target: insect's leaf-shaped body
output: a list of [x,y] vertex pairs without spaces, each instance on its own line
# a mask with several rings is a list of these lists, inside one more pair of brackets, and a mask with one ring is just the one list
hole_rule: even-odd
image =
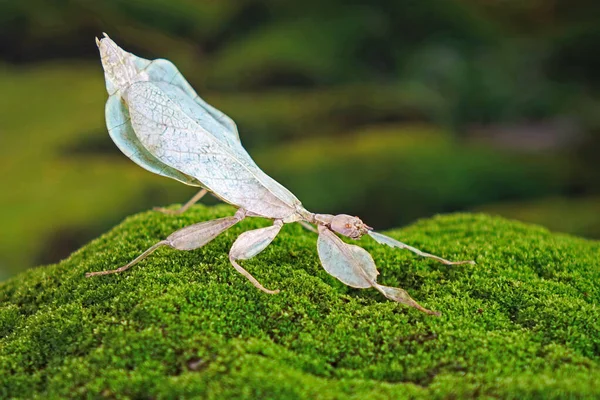
[[137,137],[130,122],[129,112],[120,96],[115,94],[110,96],[105,107],[106,122],[109,134],[119,149],[128,157],[139,165],[153,173],[172,178],[192,186],[202,186],[198,180],[170,167],[159,160],[146,149],[143,146]]
[[235,124],[231,119],[202,100],[191,87],[171,62],[160,59],[151,61],[136,56],[123,50],[107,37],[97,41],[105,71],[106,83],[110,97],[107,106],[107,123],[113,139],[124,153],[140,165],[153,172],[179,180],[190,185],[203,186],[223,200],[253,213],[267,217],[296,220],[299,212],[305,211],[296,197],[284,187],[260,170],[242,146]]
[[123,97],[123,93],[130,84],[137,81],[147,81],[151,78],[141,67],[151,67],[152,62],[140,58],[123,50],[107,36],[101,40],[96,39],[99,48],[105,73],[106,88],[109,95],[105,108],[106,123],[110,136],[121,151],[140,166],[154,173],[175,179],[189,185],[202,186],[198,180],[170,167],[159,160],[148,151],[138,139],[131,124],[128,107]]
[[96,41],[99,48],[105,75],[106,88],[109,95],[117,94],[134,82],[139,81],[167,82],[181,89],[199,105],[211,115],[230,132],[231,136],[239,142],[239,136],[236,125],[232,119],[207,103],[199,96],[178,70],[173,63],[164,59],[149,60],[137,56],[122,49],[104,33],[104,38]]
[[[255,176],[263,185],[277,197],[294,208],[300,205],[300,201],[288,190],[263,172],[255,163],[243,147],[240,140],[236,125],[232,119],[207,103],[198,95],[177,69],[173,63],[164,59],[149,61],[133,55],[136,64],[148,74],[149,80],[157,86],[172,100],[180,107],[185,114],[195,120],[207,133],[215,137],[219,142],[228,146],[236,156]],[[217,196],[222,197],[217,191]]]
[[223,200],[257,214],[271,218],[286,218],[295,213],[300,203],[294,195],[259,169],[240,144],[212,132],[219,123],[207,112],[178,87],[165,82],[139,81],[128,86],[125,97],[129,108],[132,126],[138,138],[146,149],[162,162],[173,168],[197,179],[204,186]]

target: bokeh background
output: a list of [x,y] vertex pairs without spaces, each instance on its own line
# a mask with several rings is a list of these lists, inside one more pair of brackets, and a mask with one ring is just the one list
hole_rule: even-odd
[[407,224],[418,218],[452,211],[482,211],[545,225],[551,229],[592,238],[600,238],[600,2],[593,0],[425,0],[350,2],[341,0],[284,2],[273,0],[101,0],[0,0],[0,280],[32,266],[55,262],[131,214],[158,205],[186,202],[196,190],[145,171],[120,154],[105,130],[103,106],[107,96],[94,38],[105,31],[126,49],[144,58],[169,58],[207,101],[228,114],[237,122],[243,142],[261,168],[294,192],[311,211],[360,215],[369,224],[381,229]]

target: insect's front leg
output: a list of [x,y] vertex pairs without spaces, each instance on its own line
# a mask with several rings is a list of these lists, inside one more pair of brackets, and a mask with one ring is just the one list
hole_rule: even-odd
[[171,210],[166,208],[160,207],[154,207],[153,210],[158,211],[165,214],[172,215],[178,215],[183,213],[189,209],[193,205],[198,202],[201,198],[205,196],[208,192],[206,189],[202,189],[193,196],[190,200],[177,210]]
[[475,264],[475,261],[471,260],[463,261],[450,261],[442,258],[438,256],[427,253],[387,236],[373,231],[369,231],[368,234],[376,241],[381,244],[384,244],[394,248],[406,249],[422,257],[431,258],[446,265]]
[[235,269],[249,280],[254,286],[263,291],[270,294],[276,294],[280,290],[271,290],[267,289],[242,267],[238,264],[236,260],[244,260],[252,258],[261,252],[272,242],[279,232],[284,223],[280,220],[275,220],[272,226],[245,232],[239,236],[232,246],[229,255],[230,261]]
[[246,211],[239,208],[234,216],[203,222],[188,226],[176,231],[163,240],[152,246],[132,261],[124,266],[117,269],[86,273],[86,277],[123,272],[144,259],[153,252],[160,247],[165,246],[180,250],[193,250],[203,246],[215,238],[221,233],[246,217]]
[[345,243],[328,228],[321,225],[319,228],[319,236],[317,244],[318,253],[322,265],[327,272],[348,286],[356,288],[366,288],[373,287],[389,299],[417,309],[425,313],[433,315],[440,315],[440,313],[425,308],[418,303],[404,290],[399,288],[384,286],[377,283],[377,277],[379,273],[371,255],[361,247]]

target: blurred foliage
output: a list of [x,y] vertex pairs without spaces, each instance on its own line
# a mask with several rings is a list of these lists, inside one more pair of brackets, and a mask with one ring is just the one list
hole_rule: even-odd
[[[3,66],[0,78],[0,127],[10,135],[0,135],[0,172],[3,177],[3,194],[0,198],[0,209],[3,228],[0,232],[0,274],[22,265],[30,265],[62,257],[72,250],[72,245],[80,245],[100,230],[104,230],[119,220],[123,212],[135,211],[141,205],[148,207],[148,200],[143,200],[150,192],[172,190],[182,192],[174,182],[160,182],[162,189],[149,184],[160,180],[134,167],[134,164],[112,151],[106,155],[96,150],[90,154],[71,154],[70,148],[73,144],[103,134],[103,85],[98,68],[88,68],[47,64],[42,68],[11,68]],[[178,199],[174,195],[161,195],[169,202]],[[52,100],[48,101],[47,93],[52,93]],[[63,242],[70,244],[66,249]]]
[[362,216],[373,226],[387,226],[391,223],[403,224],[422,216],[438,212],[445,212],[503,200],[531,198],[564,191],[569,181],[560,159],[544,156],[517,155],[472,145],[459,145],[445,132],[429,126],[390,125],[370,128],[345,136],[342,143],[335,137],[309,139],[275,147],[267,154],[257,152],[255,157],[261,166],[275,178],[286,183],[293,192],[298,194],[307,208],[334,213],[341,210]]
[[566,232],[576,232],[581,235],[598,238],[600,237],[600,197],[596,196],[576,198],[553,197],[536,200],[500,203],[476,207],[475,211],[501,215],[523,221],[535,221],[543,224],[552,230]]
[[[338,0],[327,1],[281,2],[270,0],[137,0],[58,0],[0,1],[0,168],[5,189],[0,197],[0,277],[35,264],[56,261],[131,212],[187,199],[195,190],[147,173],[121,155],[106,134],[103,119],[105,92],[93,37],[105,31],[126,49],[146,58],[169,57],[207,101],[226,112],[238,123],[243,142],[262,168],[296,193],[309,209],[320,212],[351,212],[379,227],[393,227],[432,213],[471,209],[490,204],[490,210],[574,233],[600,238],[600,223],[579,224],[575,210],[584,195],[592,211],[600,193],[600,120],[598,91],[600,58],[596,44],[600,36],[599,3],[588,0],[541,2],[508,0],[479,2],[471,0],[349,3]],[[521,206],[528,211],[532,204],[552,204],[559,197],[564,207],[560,218],[548,213],[512,213]],[[542,130],[535,140],[546,143],[544,152],[527,149],[524,143],[534,129]],[[559,119],[567,121],[573,132],[546,128]]]

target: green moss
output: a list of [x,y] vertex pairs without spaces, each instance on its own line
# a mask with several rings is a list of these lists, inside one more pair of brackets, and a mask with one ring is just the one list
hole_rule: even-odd
[[364,240],[360,243],[372,253],[382,274],[380,283],[402,286],[426,306],[444,313],[436,319],[385,299],[375,291],[349,289],[325,273],[318,263],[315,235],[296,225],[286,225],[271,247],[243,265],[268,287],[283,289],[273,297],[256,290],[228,264],[227,251],[236,234],[268,223],[263,219],[248,219],[203,248],[187,253],[164,248],[124,274],[86,279],[84,272],[121,266],[173,230],[194,222],[232,214],[232,207],[196,207],[182,217],[171,217],[151,212],[135,215],[58,264],[30,270],[0,285],[0,397],[62,397],[169,398],[198,395],[208,398],[398,398],[402,397],[435,398],[482,396],[510,398],[591,397],[600,396],[600,296],[599,243],[551,233],[547,229],[477,214],[456,214],[424,220],[391,234],[420,248],[453,259],[475,258],[479,265],[449,267]]

